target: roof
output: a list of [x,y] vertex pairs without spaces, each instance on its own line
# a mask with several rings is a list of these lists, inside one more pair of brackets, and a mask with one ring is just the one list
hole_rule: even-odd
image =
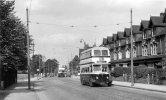
[[130,36],[130,33],[131,29],[129,28],[125,28],[124,31],[124,35],[128,37]]
[[124,32],[117,32],[117,35],[119,39],[125,38],[124,37]]
[[163,22],[166,23],[166,10],[165,8],[164,15]]
[[161,35],[166,34],[166,29],[165,27],[163,30],[162,29],[160,33],[159,31],[159,35]]
[[141,32],[140,30],[140,26],[138,25],[132,25],[132,28],[133,34],[137,34]]
[[111,36],[107,36],[107,39],[108,43],[114,42],[113,41],[113,37]]
[[153,26],[151,25],[156,26],[165,26],[166,24],[164,23],[163,22],[163,17],[159,16],[151,16],[150,19],[149,27]]
[[117,34],[113,34],[113,38],[115,42],[117,39]]
[[149,20],[142,20],[140,24],[140,31],[144,30],[142,29],[147,29],[149,24]]

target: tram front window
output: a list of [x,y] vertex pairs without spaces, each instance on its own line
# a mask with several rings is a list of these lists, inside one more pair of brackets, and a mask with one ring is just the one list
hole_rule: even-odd
[[94,69],[93,67],[94,71],[101,71],[101,65],[93,65]]
[[100,50],[94,50],[94,56],[101,56],[101,54]]
[[102,56],[108,56],[108,50],[102,50]]
[[107,72],[108,65],[104,64],[102,66],[102,72]]

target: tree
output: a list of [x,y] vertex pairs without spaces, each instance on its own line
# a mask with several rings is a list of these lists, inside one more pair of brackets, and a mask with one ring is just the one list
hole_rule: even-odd
[[27,62],[27,58],[26,53],[27,53],[27,49],[26,44],[27,46],[26,39],[27,39],[26,35],[27,31],[26,28],[19,18],[15,16],[14,9],[14,1],[1,0],[0,3],[0,41],[0,47],[1,45],[0,51],[1,59],[0,57],[1,62],[0,69],[0,81],[4,82],[4,83],[6,86],[5,87],[10,85],[16,81],[17,73],[17,69],[24,70],[26,69]]
[[0,42],[1,46],[0,51],[2,57],[1,62],[2,60],[2,65],[5,64],[7,64],[7,66],[15,69],[19,69],[24,70],[26,69],[27,62],[26,51],[27,53],[26,40],[26,32],[27,34],[26,27],[22,23],[18,17],[15,17],[14,12],[14,1],[11,1],[1,0],[0,5],[0,10],[1,14],[0,17],[1,21],[0,30],[1,28],[0,39],[1,40]]
[[59,62],[55,59],[48,59],[45,63],[46,70],[45,68],[46,72],[47,73],[57,73],[58,68],[59,64]]
[[76,74],[78,72],[80,59],[79,59],[78,55],[75,55],[75,56],[72,61],[69,62],[69,67],[72,72],[75,72],[72,74]]

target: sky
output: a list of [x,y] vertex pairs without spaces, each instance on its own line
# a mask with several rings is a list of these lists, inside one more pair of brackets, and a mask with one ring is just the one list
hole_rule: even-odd
[[149,20],[151,16],[159,16],[161,12],[164,12],[166,7],[166,0],[15,0],[15,11],[17,16],[26,24],[26,7],[30,8],[30,16],[29,14],[30,20],[30,34],[34,40],[35,44],[35,54],[40,54],[44,55],[46,59],[52,59],[54,58],[58,60],[61,65],[67,64],[75,55],[78,55],[79,48],[83,48],[83,42],[81,44],[80,40],[82,39],[91,46],[95,43],[99,46],[102,42],[102,40],[108,36],[112,36],[113,33],[117,33],[117,31],[124,31],[124,28],[130,28],[130,13],[131,7],[133,12],[133,25],[140,25],[141,20]]

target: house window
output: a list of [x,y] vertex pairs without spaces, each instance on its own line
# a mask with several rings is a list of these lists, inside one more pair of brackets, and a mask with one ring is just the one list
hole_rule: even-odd
[[126,51],[126,58],[130,58],[130,52],[128,48]]
[[142,56],[144,56],[144,46],[142,46]]
[[146,34],[147,33],[143,32],[143,39],[146,39]]
[[151,35],[153,38],[154,34],[154,29],[152,28]]
[[155,42],[153,48],[154,46],[154,55],[157,55],[157,44]]
[[145,52],[144,56],[147,56],[148,54],[148,49],[146,45],[145,48],[144,54]]
[[134,34],[132,38],[133,42],[135,42],[135,38]]
[[129,44],[128,38],[126,38],[126,44]]
[[119,46],[121,46],[121,41],[119,39]]
[[117,55],[115,51],[114,54],[114,60],[117,60]]
[[122,59],[122,54],[119,50],[118,54],[118,58],[121,59]]
[[133,47],[133,57],[136,57],[136,47]]
[[156,43],[152,43],[151,46],[151,55],[157,55],[157,44]]
[[147,56],[148,52],[147,50],[148,50],[147,46],[145,45],[143,46],[142,47],[142,56]]
[[150,48],[151,54],[152,56],[153,54],[153,44],[151,44],[151,50]]

